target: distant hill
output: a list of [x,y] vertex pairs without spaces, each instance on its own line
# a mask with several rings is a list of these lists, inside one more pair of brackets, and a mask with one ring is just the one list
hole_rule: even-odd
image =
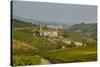
[[66,22],[66,23],[55,21],[56,22],[52,21],[45,21],[32,18],[34,19],[24,18],[23,18],[15,16],[12,18],[20,20],[34,24],[39,25],[39,24],[44,25],[61,25],[64,29],[68,29],[72,26]]
[[88,34],[91,35],[89,34],[96,35],[97,33],[97,23],[87,23],[89,24],[83,23],[78,24],[72,25],[72,27],[68,30],[71,31],[82,33]]
[[35,24],[30,23],[32,22],[27,22],[23,20],[15,19],[15,17],[12,21],[12,27],[16,28],[21,27],[21,28],[24,27],[33,27],[38,25]]

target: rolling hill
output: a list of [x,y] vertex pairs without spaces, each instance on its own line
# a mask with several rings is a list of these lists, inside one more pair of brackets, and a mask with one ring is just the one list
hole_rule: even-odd
[[87,23],[89,24],[83,23],[79,23],[81,24],[76,24],[72,26],[69,30],[71,31],[84,33],[87,34],[93,34],[91,35],[95,34],[96,36],[97,32],[97,23]]
[[[96,47],[96,43],[88,43],[93,45],[91,45],[78,47],[64,48],[65,49],[61,48],[58,47],[64,44],[61,42],[55,41],[58,44],[55,44],[51,42],[50,43],[49,39],[52,39],[50,40],[54,42],[55,39],[57,39],[57,38],[49,38],[48,40],[48,38],[41,36],[37,35],[33,35],[33,33],[39,31],[39,25],[31,23],[32,22],[28,22],[21,20],[17,19],[13,19],[12,24],[12,47],[13,51],[12,52],[13,64],[14,66],[23,65],[32,65],[41,64],[41,57],[43,60],[43,58],[50,62],[51,63],[64,63],[75,62],[92,61],[96,61],[97,59]],[[85,28],[89,28],[89,29],[86,33],[90,31],[96,32],[95,29],[93,28],[95,28],[94,24],[81,24],[77,25],[71,27],[73,28],[70,28],[70,32],[66,32],[66,30],[62,33],[66,34],[68,39],[71,39],[76,41],[80,41],[85,38],[87,38],[87,36],[79,32],[75,33],[74,31],[76,31],[80,29],[83,30],[80,32],[84,32],[84,30],[88,30]],[[91,26],[93,29],[90,30]],[[82,29],[81,27],[82,25]],[[64,45],[66,45],[65,43]]]

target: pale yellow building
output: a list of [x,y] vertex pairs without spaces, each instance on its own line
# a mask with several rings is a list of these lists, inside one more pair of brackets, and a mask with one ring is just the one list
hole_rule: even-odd
[[59,35],[59,30],[57,28],[51,27],[44,27],[46,28],[40,27],[40,35],[43,36],[47,36],[54,37],[58,37]]

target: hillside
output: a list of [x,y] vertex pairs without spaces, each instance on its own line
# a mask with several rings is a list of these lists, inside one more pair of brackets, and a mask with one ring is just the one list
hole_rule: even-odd
[[[74,47],[72,43],[71,44],[67,44],[62,41],[66,41],[69,40],[71,41],[82,42],[83,38],[84,39],[88,40],[93,38],[89,37],[87,39],[87,35],[77,32],[75,33],[74,31],[70,31],[70,32],[66,30],[62,31],[62,38],[58,37],[50,37],[40,36],[39,34],[40,28],[39,30],[40,25],[34,24],[33,23],[20,20],[16,19],[13,19],[12,24],[12,47],[13,51],[12,52],[13,64],[14,66],[21,65],[29,65],[34,64],[32,65],[41,64],[60,63],[64,63],[75,62],[81,61],[79,62],[86,61],[94,61],[98,60],[96,58],[96,44],[97,44],[93,39],[93,42],[88,42],[88,45],[86,46],[78,46],[78,47],[74,45]],[[33,35],[35,33],[38,35]],[[76,53],[78,54],[75,54]]]
[[80,47],[76,47],[63,49],[59,49],[55,50],[47,51],[40,53],[43,57],[50,60],[53,64],[56,63],[65,63],[68,62],[66,63],[73,62],[79,62],[90,61],[94,61],[92,60],[96,61],[96,53],[97,55],[96,51],[96,49],[97,51],[96,46],[92,45],[93,46]]
[[17,28],[22,27],[20,28],[25,27],[33,27],[37,26],[37,25],[30,23],[32,22],[29,23],[25,21],[16,19],[11,20],[14,22],[12,22],[12,26],[13,28]]
[[87,23],[89,24],[83,23],[79,23],[81,24],[76,24],[72,26],[69,30],[71,31],[83,33],[87,34],[96,35],[97,33],[97,23]]
[[[39,51],[44,50],[55,49],[55,45],[53,45],[44,38],[42,37],[39,38],[39,36],[33,36],[33,33],[37,31],[39,31],[39,25],[37,25],[30,23],[20,20],[16,19],[13,19],[12,26],[13,26],[12,29],[13,27],[12,32],[12,62],[14,66],[22,65],[26,65],[26,64],[28,65],[33,64],[33,65],[37,64],[44,63],[43,61],[43,57],[42,59],[41,57],[37,55]],[[42,42],[41,44],[39,43]]]

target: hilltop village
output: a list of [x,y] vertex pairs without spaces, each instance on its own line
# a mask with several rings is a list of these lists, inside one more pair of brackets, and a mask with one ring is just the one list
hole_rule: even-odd
[[[57,44],[57,42],[63,42],[63,43],[68,45],[69,43],[69,46],[82,46],[88,45],[88,42],[85,40],[81,42],[71,40],[64,36],[63,37],[64,33],[65,32],[62,32],[63,27],[60,25],[40,25],[40,30],[33,33],[33,35],[37,35],[47,38],[49,42],[51,42],[55,44]],[[66,48],[63,46],[62,44],[62,48]],[[66,35],[67,35],[67,34],[66,33]],[[73,44],[74,45],[72,45],[72,44]]]

